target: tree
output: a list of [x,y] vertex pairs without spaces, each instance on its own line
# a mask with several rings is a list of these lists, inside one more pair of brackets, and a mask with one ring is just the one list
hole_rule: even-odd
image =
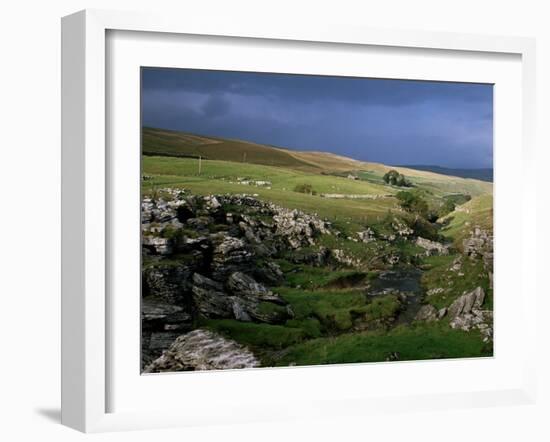
[[384,173],[383,179],[386,183],[392,185],[402,187],[412,187],[412,183],[408,180],[407,180],[403,174],[401,174],[395,170],[392,169],[385,174]]
[[400,205],[403,209],[409,212],[419,214],[424,218],[428,218],[429,208],[427,203],[417,192],[401,191],[396,194],[396,196]]

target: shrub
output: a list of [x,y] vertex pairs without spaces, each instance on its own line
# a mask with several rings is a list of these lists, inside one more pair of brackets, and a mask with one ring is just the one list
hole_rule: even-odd
[[306,183],[302,183],[295,186],[294,191],[299,193],[303,193],[311,195],[316,195],[317,193],[313,188],[311,184]]

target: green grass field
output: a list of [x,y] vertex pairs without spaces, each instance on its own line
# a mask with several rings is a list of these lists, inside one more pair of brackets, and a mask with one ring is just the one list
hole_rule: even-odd
[[[143,174],[154,177],[142,183],[142,189],[145,194],[162,187],[173,187],[184,188],[198,194],[212,194],[239,193],[258,194],[259,198],[273,202],[282,206],[316,214],[336,222],[349,223],[357,230],[385,215],[390,210],[398,210],[395,198],[387,197],[373,200],[357,199],[332,199],[320,197],[320,193],[332,193],[357,195],[387,195],[394,194],[398,191],[387,186],[360,181],[355,181],[344,178],[305,172],[270,166],[214,160],[202,161],[202,173],[198,175],[198,159],[144,156],[142,166]],[[273,182],[270,188],[238,184],[237,178],[268,181]],[[310,184],[319,195],[311,195],[297,192],[293,189],[300,184]]]

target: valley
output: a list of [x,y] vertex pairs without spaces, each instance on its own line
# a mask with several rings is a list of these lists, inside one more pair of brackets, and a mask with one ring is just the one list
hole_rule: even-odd
[[[367,162],[323,152],[303,152],[242,141],[144,127],[142,137],[142,370],[150,372],[371,362],[493,356],[493,275],[492,183],[417,170]],[[404,177],[402,187],[386,182],[390,170]],[[215,358],[207,351],[216,348]]]

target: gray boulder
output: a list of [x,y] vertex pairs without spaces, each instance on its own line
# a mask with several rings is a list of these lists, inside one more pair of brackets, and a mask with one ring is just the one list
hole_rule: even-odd
[[467,314],[471,313],[473,309],[479,310],[483,304],[485,297],[485,293],[482,287],[478,287],[470,292],[462,295],[454,301],[451,305],[448,310],[448,314],[451,319],[456,317],[460,315]]
[[463,294],[452,303],[448,310],[448,315],[450,319],[449,325],[454,329],[459,329],[464,331],[468,331],[475,329],[479,330],[485,343],[493,339],[493,312],[489,310],[484,310],[481,308],[485,299],[485,291],[480,287],[477,288],[471,292]]
[[198,329],[184,335],[179,336],[163,354],[144,369],[143,373],[172,372],[179,371],[252,368],[257,367],[261,364],[251,351],[236,342],[211,331],[202,329]]
[[437,254],[442,255],[448,255],[449,251],[449,246],[441,243],[424,238],[418,237],[416,240],[416,245],[426,250],[426,254],[428,256]]

